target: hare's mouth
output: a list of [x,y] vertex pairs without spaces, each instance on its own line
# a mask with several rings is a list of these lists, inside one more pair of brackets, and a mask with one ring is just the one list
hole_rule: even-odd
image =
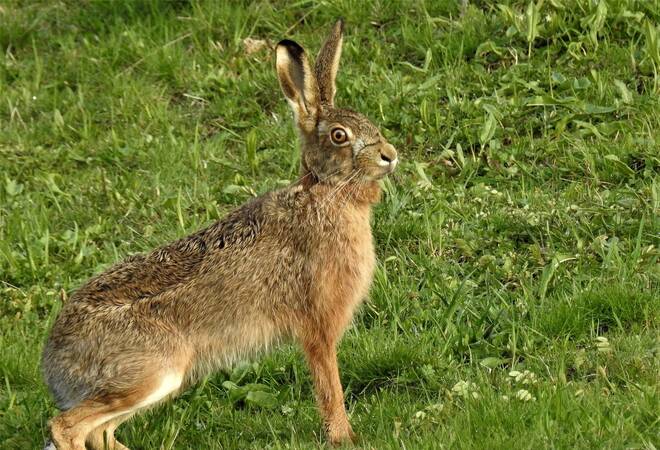
[[390,144],[381,140],[381,141],[363,146],[362,152],[358,153],[357,162],[358,167],[361,166],[361,169],[367,179],[376,180],[384,177],[393,172],[398,164],[398,154],[395,148]]
[[398,157],[393,160],[389,161],[382,159],[377,162],[378,166],[385,167],[393,171],[398,163]]
[[372,180],[378,180],[382,179],[393,172],[398,164],[398,158],[388,162],[380,161],[377,162],[366,170],[363,169],[365,174],[365,178]]
[[379,157],[377,157],[377,164],[388,171],[388,173],[392,172],[395,168],[398,163],[398,154],[396,150],[392,145],[388,143],[384,143],[379,150]]

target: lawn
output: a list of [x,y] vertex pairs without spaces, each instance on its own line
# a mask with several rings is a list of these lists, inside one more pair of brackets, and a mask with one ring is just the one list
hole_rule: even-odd
[[[0,448],[40,449],[47,436],[47,421],[56,411],[38,372],[41,346],[64,298],[87,278],[131,254],[143,252],[205,226],[252,197],[297,179],[298,157],[293,121],[275,76],[273,44],[287,36],[315,52],[336,17],[346,18],[346,33],[336,103],[367,114],[398,149],[402,165],[383,185],[384,199],[374,210],[373,227],[379,261],[370,295],[340,344],[339,357],[349,412],[362,449],[433,449],[658,448],[660,423],[660,7],[657,1],[548,0],[495,2],[350,0],[289,2],[8,0],[0,6]],[[171,402],[125,424],[116,435],[133,449],[317,448],[325,443],[308,372],[300,351],[292,345],[209,378]],[[246,397],[252,389],[267,394]]]

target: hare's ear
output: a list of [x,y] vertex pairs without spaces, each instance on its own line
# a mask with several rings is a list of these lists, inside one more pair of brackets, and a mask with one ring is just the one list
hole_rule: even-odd
[[319,95],[316,79],[302,47],[293,41],[289,40],[281,40],[277,46],[276,61],[277,73],[282,90],[293,110],[299,127],[306,131],[311,131],[316,125],[319,107]]
[[315,70],[317,80],[319,85],[320,98],[322,104],[332,106],[334,105],[334,98],[336,90],[335,83],[337,73],[341,54],[343,37],[343,20],[339,19],[335,24],[331,32],[320,51],[316,61]]

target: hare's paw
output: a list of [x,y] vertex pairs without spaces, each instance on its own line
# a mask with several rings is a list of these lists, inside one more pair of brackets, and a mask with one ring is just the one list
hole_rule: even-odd
[[357,436],[353,431],[350,424],[346,423],[339,426],[328,426],[328,437],[329,441],[332,446],[336,447],[355,444],[357,441]]

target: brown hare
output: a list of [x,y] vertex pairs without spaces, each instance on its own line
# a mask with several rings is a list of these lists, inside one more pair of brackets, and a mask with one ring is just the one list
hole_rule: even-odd
[[290,337],[300,342],[313,377],[317,400],[331,444],[355,440],[347,417],[337,364],[336,345],[370,286],[375,259],[370,223],[370,210],[381,194],[377,181],[393,171],[397,164],[397,152],[364,115],[334,107],[335,83],[342,46],[343,21],[335,24],[312,68],[301,45],[285,39],[276,46],[276,67],[281,88],[292,109],[299,132],[301,151],[301,179],[284,189],[259,196],[203,230],[143,255],[133,256],[91,279],[73,294],[56,319],[42,355],[43,375],[61,413],[50,421],[52,444],[59,450],[127,448],[114,439],[114,429],[131,416],[176,394],[214,369],[224,367]]

